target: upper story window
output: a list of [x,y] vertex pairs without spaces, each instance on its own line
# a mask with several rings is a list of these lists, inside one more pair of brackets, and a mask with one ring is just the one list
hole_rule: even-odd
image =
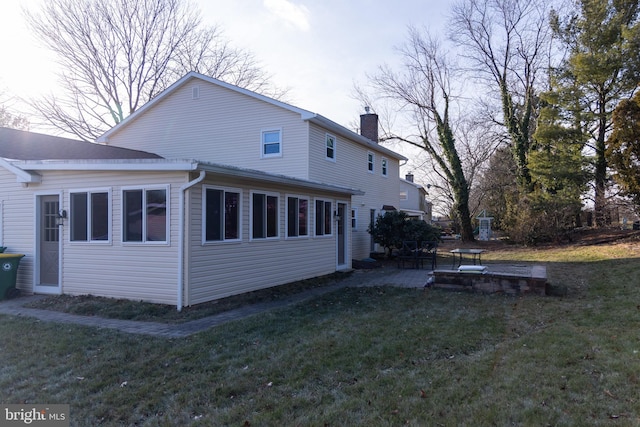
[[381,166],[382,176],[386,177],[387,175],[388,177],[388,163],[387,159],[383,158],[381,160]]
[[370,173],[374,173],[375,161],[375,157],[373,153],[370,152],[367,154],[368,170]]
[[308,235],[309,205],[309,200],[305,198],[290,196],[287,199],[287,237],[299,237]]
[[406,191],[401,191],[400,194],[400,200],[406,201],[407,199],[408,201],[408,192]]
[[110,194],[110,190],[94,190],[90,191],[74,191],[70,192],[70,240],[77,242],[105,242],[110,241],[111,237],[110,233],[111,215]]
[[159,188],[155,187],[123,189],[122,195],[123,207],[123,242],[140,242],[144,243],[153,242],[161,242],[166,243],[168,240],[168,230],[169,226],[167,202],[168,186]]
[[332,202],[324,200],[315,200],[315,236],[332,235]]
[[268,130],[263,130],[261,134],[261,155],[263,158],[270,157],[280,157],[282,154],[282,129],[270,129]]
[[253,192],[251,198],[252,208],[251,206],[252,239],[278,238],[278,213],[279,209],[278,200],[279,195]]
[[218,241],[236,241],[240,239],[241,234],[240,230],[241,200],[241,190],[233,189],[206,187],[203,188],[203,241],[207,242]]
[[336,157],[335,158],[336,154],[335,152],[336,148],[336,140],[335,136],[328,134],[326,134],[325,145],[326,143],[326,159],[329,160],[335,161]]

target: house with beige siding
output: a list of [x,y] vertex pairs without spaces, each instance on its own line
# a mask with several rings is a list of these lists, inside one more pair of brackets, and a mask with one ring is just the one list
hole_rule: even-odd
[[[180,308],[236,294],[350,269],[352,260],[367,257],[373,246],[366,228],[384,206],[399,206],[399,163],[405,158],[377,144],[375,134],[363,137],[319,115],[192,72],[91,144],[11,129],[0,129],[0,244],[12,252],[25,254],[18,273],[18,288],[27,293],[94,295],[172,304]],[[376,118],[366,113],[362,119],[365,128]]]
[[422,220],[428,223],[432,223],[432,204],[427,198],[428,194],[423,186],[414,182],[414,175],[411,173],[407,173],[404,179],[400,178],[400,210],[406,212],[408,216],[415,219]]

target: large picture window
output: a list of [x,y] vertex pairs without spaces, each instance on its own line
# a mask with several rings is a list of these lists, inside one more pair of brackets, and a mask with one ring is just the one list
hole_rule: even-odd
[[332,233],[332,202],[323,200],[315,200],[315,232],[316,236],[331,235]]
[[287,237],[293,237],[308,236],[308,219],[309,199],[303,198],[289,196],[287,199]]
[[168,231],[167,188],[152,188],[130,189],[123,190],[123,241],[128,242],[168,242]]
[[278,196],[273,194],[256,193],[252,193],[252,238],[257,239],[274,238],[278,237]]
[[240,219],[241,211],[240,206],[241,194],[241,190],[235,190],[212,188],[205,187],[204,192],[204,211],[203,215],[204,219],[204,241],[217,241],[240,240]]
[[110,211],[111,213],[109,191],[75,191],[70,193],[70,237],[71,241],[80,242],[99,242],[110,241]]

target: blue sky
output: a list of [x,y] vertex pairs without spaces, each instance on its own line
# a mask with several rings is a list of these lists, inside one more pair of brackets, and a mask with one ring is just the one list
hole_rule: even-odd
[[[192,0],[201,9],[204,23],[220,26],[233,45],[252,51],[278,86],[290,88],[288,99],[292,104],[321,114],[343,125],[351,128],[363,111],[363,106],[352,98],[354,83],[366,82],[366,73],[372,73],[383,63],[393,64],[398,58],[393,49],[405,41],[408,25],[426,26],[436,31],[442,31],[451,2],[439,0],[321,0]],[[30,9],[39,7],[43,0],[3,0],[0,10],[0,55],[0,89],[4,91],[4,95],[33,96],[56,88],[51,55],[40,47],[27,30],[20,8],[26,4]]]

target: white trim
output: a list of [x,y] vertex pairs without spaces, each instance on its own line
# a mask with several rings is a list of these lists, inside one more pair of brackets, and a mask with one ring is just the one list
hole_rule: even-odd
[[198,169],[198,163],[194,160],[142,159],[137,160],[51,160],[39,161],[35,160],[19,161],[12,164],[14,166],[24,170],[44,171],[49,170],[66,170],[83,171],[87,170],[92,171],[98,170],[103,171],[193,171]]
[[[308,195],[290,194],[285,194],[285,202],[284,206],[285,212],[285,239],[306,239],[310,238],[311,234],[310,226],[311,222],[311,211],[313,207],[311,199]],[[294,198],[298,200],[298,212],[295,214],[299,214],[299,200],[307,200],[307,205],[306,225],[307,235],[301,235],[289,236],[289,198]]]
[[355,207],[351,206],[350,211],[350,226],[353,232],[354,231],[358,231],[358,207]]
[[[283,156],[283,131],[281,127],[274,127],[272,128],[267,128],[261,129],[260,134],[260,157],[264,159],[273,158],[278,158]],[[278,145],[279,149],[277,153],[265,153],[265,145],[271,145],[276,144],[272,142],[270,143],[265,143],[264,136],[268,133],[274,133],[278,131],[279,138]]]
[[368,151],[367,154],[367,172],[373,174],[375,174],[375,153]]
[[[121,212],[121,228],[120,233],[122,246],[137,245],[135,246],[157,245],[170,246],[170,221],[171,223],[170,212],[171,199],[170,184],[144,185],[124,186],[120,188]],[[126,221],[125,202],[125,191],[133,191],[138,190],[142,191],[142,209],[146,209],[146,195],[147,191],[160,190],[165,190],[165,240],[161,241],[156,241],[146,240],[147,215],[142,215],[142,241],[129,241],[125,240],[125,225]]]
[[40,203],[41,197],[48,196],[57,196],[60,210],[64,209],[63,191],[54,192],[50,191],[37,191],[33,193],[34,199],[34,208],[33,212],[35,213],[33,220],[35,221],[34,227],[33,270],[33,292],[36,293],[56,295],[62,294],[63,284],[63,236],[64,232],[63,225],[59,225],[58,252],[58,287],[50,286],[44,286],[40,285],[40,247],[41,219],[41,212]]
[[[325,133],[325,158],[327,161],[336,162],[337,154],[337,138],[333,135],[329,133]],[[329,157],[326,153],[329,148],[328,143],[329,139],[333,139],[333,148],[332,146],[333,153],[333,157]]]
[[[343,237],[342,235],[343,242],[344,262],[339,264],[339,246],[341,242],[340,236],[338,230],[338,219],[334,216],[332,226],[335,230],[336,258],[336,270],[338,271],[346,269],[349,264],[349,258],[351,254],[349,243],[350,239],[349,239],[351,228],[351,211],[349,202],[345,200],[334,200],[335,212],[338,213],[339,205],[344,205],[344,211],[340,220],[342,223]],[[347,220],[347,213],[349,217]]]
[[7,159],[0,158],[0,166],[4,168],[15,175],[16,175],[16,181],[19,183],[40,183],[43,178],[39,175],[28,172],[21,168],[6,160]]
[[[334,236],[334,229],[335,227],[333,215],[334,211],[337,207],[335,201],[336,200],[319,197],[315,197],[313,203],[313,212],[314,216],[313,227],[313,237],[318,238],[326,238]],[[331,207],[329,211],[329,215],[331,216],[331,233],[325,233],[318,235],[317,230],[318,219],[316,213],[316,204],[318,201],[327,202],[331,202]],[[323,204],[323,212],[325,210]],[[324,228],[324,222],[323,224],[323,230]]]
[[[71,189],[67,191],[68,195],[68,215],[67,222],[69,229],[69,234],[68,239],[70,244],[75,245],[86,244],[111,245],[113,238],[113,205],[112,188],[108,187],[102,187],[100,188]],[[91,240],[91,199],[90,195],[96,193],[107,193],[108,200],[108,216],[107,220],[108,228],[108,236],[107,240]],[[73,217],[71,210],[72,205],[71,200],[71,194],[86,193],[88,197],[87,204],[87,240],[71,240],[72,225]]]
[[[281,211],[280,207],[281,201],[281,194],[277,192],[257,190],[250,190],[249,195],[249,241],[269,241],[280,240],[280,229]],[[253,196],[256,194],[265,195],[265,204],[266,202],[266,197],[277,197],[277,202],[278,204],[276,208],[276,226],[277,228],[275,236],[266,236],[268,227],[266,215],[266,210],[265,212],[264,224],[265,230],[265,237],[253,237]],[[264,208],[266,209],[266,203]]]
[[[242,227],[243,219],[243,190],[240,188],[236,188],[206,184],[202,186],[202,192],[201,213],[202,217],[201,226],[201,244],[206,245],[242,242],[243,231]],[[224,217],[223,216],[222,235],[220,240],[206,240],[206,205],[207,195],[206,197],[207,190],[215,190],[222,191],[224,196],[227,192],[232,193],[238,193],[239,197],[238,216],[238,238],[234,239],[225,239]],[[222,209],[224,213],[224,199],[223,201]]]
[[[30,174],[25,170],[54,170],[65,171],[69,170],[88,171],[183,171],[188,172],[200,170],[221,175],[239,178],[248,178],[276,184],[293,185],[309,189],[326,191],[327,190],[350,195],[364,195],[364,191],[321,182],[312,181],[245,168],[190,160],[143,159],[145,160],[118,160],[78,161],[19,161],[8,164],[21,170],[26,174]],[[36,173],[29,176],[39,177]],[[2,166],[2,159],[0,159],[0,166]]]
[[177,302],[176,306],[178,311],[181,311],[183,307],[183,299],[185,291],[184,276],[184,266],[186,262],[187,248],[185,241],[185,231],[186,223],[185,219],[186,191],[206,178],[206,171],[200,171],[198,178],[186,183],[180,187],[179,217],[178,234],[178,261],[177,284]]

